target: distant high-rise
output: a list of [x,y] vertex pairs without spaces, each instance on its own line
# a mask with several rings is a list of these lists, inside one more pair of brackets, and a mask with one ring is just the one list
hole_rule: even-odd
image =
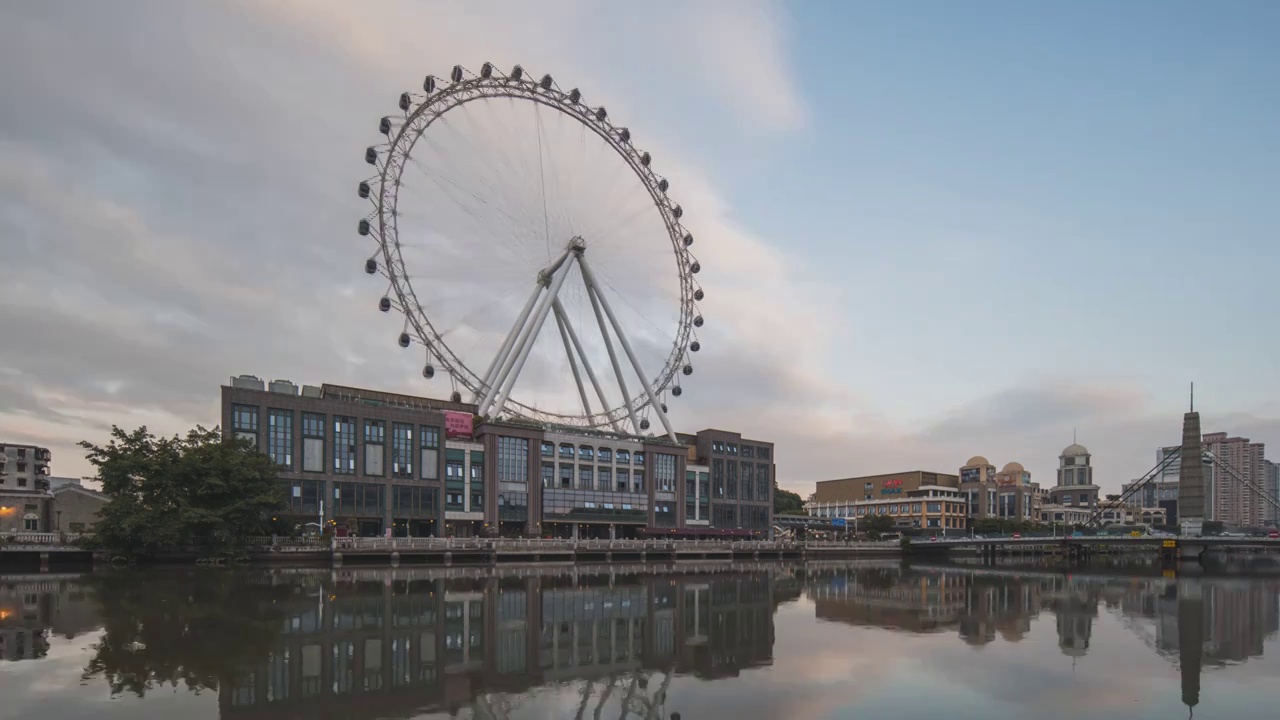
[[[1280,463],[1269,461],[1264,461],[1266,466],[1266,475],[1267,481],[1264,487],[1271,498],[1280,500]],[[1271,502],[1264,500],[1264,516],[1267,520],[1266,524],[1273,527],[1280,524],[1280,508]]]
[[[1255,490],[1224,470],[1220,474],[1214,490],[1214,519],[1233,525],[1251,527],[1264,525],[1270,516],[1266,511],[1270,504]],[[1254,443],[1244,437],[1230,437],[1225,433],[1210,433],[1203,436],[1204,449],[1210,452],[1217,460],[1243,479],[1258,488],[1265,488],[1267,480],[1263,443]]]

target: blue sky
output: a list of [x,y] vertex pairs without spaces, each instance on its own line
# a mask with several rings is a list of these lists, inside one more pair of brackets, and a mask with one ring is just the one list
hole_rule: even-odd
[[340,0],[202,3],[134,0],[100,8],[59,0],[0,9],[0,117],[0,228],[9,261],[0,266],[0,329],[34,339],[0,349],[0,438],[51,445],[56,475],[88,471],[73,442],[102,438],[112,421],[174,431],[217,421],[217,386],[238,372],[433,394],[448,388],[421,384],[419,360],[396,352],[394,319],[369,314],[379,292],[358,270],[369,251],[350,232],[362,210],[349,188],[366,172],[359,155],[399,93],[456,64],[521,63],[607,105],[668,176],[698,241],[708,323],[696,373],[672,415],[681,428],[724,426],[777,443],[780,480],[806,494],[814,480],[914,468],[954,472],[970,455],[1023,463],[1046,485],[1073,430],[1094,452],[1099,482],[1111,490],[1150,467],[1156,445],[1177,442],[1188,382],[1195,380],[1205,427],[1280,445],[1278,209],[1280,7],[1272,3],[901,3],[714,0],[627,5],[576,0],[545,3],[387,1],[376,14]]

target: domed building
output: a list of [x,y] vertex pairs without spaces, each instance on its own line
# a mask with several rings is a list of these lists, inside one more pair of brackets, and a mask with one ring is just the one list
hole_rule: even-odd
[[1053,503],[1069,507],[1082,507],[1094,509],[1098,506],[1099,487],[1094,483],[1090,452],[1082,445],[1073,442],[1063,450],[1059,457],[1060,465],[1057,474],[1057,484],[1050,492]]
[[1036,502],[1040,488],[1031,482],[1031,475],[1022,464],[1015,462],[1007,463],[1000,471],[983,456],[974,456],[960,469],[960,490],[967,498],[969,520],[996,518],[1011,520],[1032,520],[1036,515]]

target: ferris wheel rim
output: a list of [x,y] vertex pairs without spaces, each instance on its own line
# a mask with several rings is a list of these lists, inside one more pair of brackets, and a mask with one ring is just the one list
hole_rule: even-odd
[[[398,302],[393,305],[406,319],[401,345],[411,327],[417,340],[427,348],[428,362],[433,355],[456,382],[473,393],[484,392],[484,380],[449,344],[418,298],[404,263],[398,228],[400,181],[414,146],[437,120],[473,101],[503,98],[536,103],[570,118],[599,137],[622,160],[644,187],[661,219],[672,249],[680,284],[680,312],[674,340],[661,369],[651,379],[644,377],[660,395],[675,384],[692,342],[696,343],[694,328],[702,323],[697,304],[703,292],[693,276],[701,267],[690,249],[691,235],[680,221],[682,210],[667,194],[668,181],[651,168],[651,156],[631,143],[629,130],[612,124],[605,109],[585,104],[578,89],[566,93],[547,75],[540,82],[527,77],[518,65],[511,75],[504,75],[487,62],[481,75],[470,74],[458,65],[452,72],[453,82],[428,92],[422,100],[405,107],[406,100],[415,96],[406,92],[400,97],[405,116],[393,138],[388,131],[388,141],[371,147],[382,149],[370,163],[378,167],[376,198],[370,193],[374,209],[367,219],[376,219],[376,235],[383,271]],[[599,428],[616,424],[654,404],[645,394],[639,394],[595,413],[568,413],[540,409],[511,396],[506,402],[524,417],[554,424]],[[434,82],[430,75],[424,85]]]

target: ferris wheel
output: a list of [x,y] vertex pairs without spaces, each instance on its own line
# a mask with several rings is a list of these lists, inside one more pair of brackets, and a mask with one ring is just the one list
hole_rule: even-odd
[[358,194],[372,204],[357,231],[377,244],[364,269],[389,281],[378,309],[403,316],[398,345],[425,351],[424,378],[447,372],[457,398],[465,389],[483,417],[521,418],[543,424],[640,435],[649,429],[651,413],[675,441],[666,401],[683,393],[683,381],[694,372],[689,354],[699,352],[703,290],[695,278],[702,266],[692,253],[693,235],[682,225],[683,208],[668,196],[670,181],[653,170],[651,154],[634,146],[630,129],[615,125],[604,107],[588,105],[579,89],[563,90],[549,74],[536,80],[517,65],[507,74],[486,62],[476,74],[455,65],[447,78],[426,76],[421,91],[400,94],[399,113],[380,118],[379,131],[387,139],[366,149],[365,159],[377,172],[359,183]]

